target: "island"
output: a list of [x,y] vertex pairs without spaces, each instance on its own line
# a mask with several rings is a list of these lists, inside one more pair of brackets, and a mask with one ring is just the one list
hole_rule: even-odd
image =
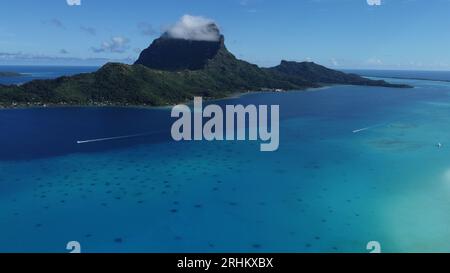
[[0,77],[18,77],[23,76],[23,74],[15,72],[4,71],[0,71]]
[[[119,63],[107,63],[95,72],[61,77],[49,80],[34,80],[21,85],[0,85],[0,106],[5,107],[52,105],[138,105],[157,106],[172,105],[192,100],[196,96],[201,96],[205,99],[223,98],[240,92],[257,91],[278,91],[301,90],[335,84],[342,84],[399,88],[409,88],[409,85],[393,84],[380,80],[373,80],[327,68],[312,62],[300,62],[282,61],[277,67],[265,68],[238,59],[226,49],[224,35],[218,35],[218,41],[205,41],[189,40],[169,37],[166,33],[154,40],[147,49],[143,50],[135,63],[131,65]],[[211,26],[218,30],[217,26]]]

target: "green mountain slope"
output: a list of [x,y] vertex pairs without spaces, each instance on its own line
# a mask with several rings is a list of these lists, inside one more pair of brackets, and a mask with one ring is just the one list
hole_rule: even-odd
[[[161,105],[174,104],[190,100],[195,96],[202,96],[206,98],[221,98],[237,92],[273,89],[295,90],[321,86],[323,84],[351,84],[396,87],[409,87],[405,85],[397,85],[389,84],[383,81],[374,81],[357,76],[333,70],[311,63],[299,63],[283,61],[279,66],[271,68],[262,68],[236,58],[226,49],[223,38],[215,44],[207,44],[208,54],[199,49],[205,48],[205,43],[199,42],[165,38],[161,37],[154,42],[158,44],[156,53],[151,51],[153,45],[144,51],[152,58],[140,58],[135,65],[129,65],[117,63],[108,63],[94,73],[88,73],[48,80],[35,80],[19,86],[8,86],[0,85],[0,105],[4,106],[53,104],[68,105]],[[162,59],[156,56],[163,56],[179,48],[177,58],[168,59],[164,66],[157,69],[153,68],[161,65]],[[165,48],[165,42],[170,45]],[[186,50],[186,43],[190,44]]]

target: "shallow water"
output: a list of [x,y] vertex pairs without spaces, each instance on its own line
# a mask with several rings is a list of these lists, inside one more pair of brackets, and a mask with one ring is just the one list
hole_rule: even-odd
[[[65,252],[66,242],[74,240],[79,241],[84,252],[365,252],[368,241],[380,241],[383,252],[450,251],[450,116],[450,84],[424,81],[398,81],[414,83],[415,89],[396,89],[369,87],[337,86],[316,91],[254,94],[221,101],[220,104],[280,104],[280,149],[271,153],[259,152],[259,142],[173,142],[168,135],[171,123],[170,111],[161,109],[94,108],[65,108],[0,110],[0,173],[0,252]],[[133,138],[77,145],[77,140],[145,133],[155,134]],[[443,144],[442,149],[435,146],[439,141]],[[351,131],[367,127],[355,134]]]

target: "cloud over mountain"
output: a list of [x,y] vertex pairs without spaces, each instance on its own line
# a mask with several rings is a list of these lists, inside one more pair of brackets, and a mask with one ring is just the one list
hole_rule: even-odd
[[167,29],[166,33],[167,37],[177,39],[181,39],[199,41],[219,41],[220,37],[220,32],[215,22],[211,19],[200,16],[185,15],[180,18],[179,21]]

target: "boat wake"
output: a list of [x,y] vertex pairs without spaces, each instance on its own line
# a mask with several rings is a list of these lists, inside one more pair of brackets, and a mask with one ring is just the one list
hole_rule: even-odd
[[358,129],[353,130],[352,133],[357,133],[368,130],[378,127],[385,125],[386,124],[379,124],[371,126]]
[[80,140],[76,141],[76,144],[82,144],[98,142],[108,141],[124,139],[139,137],[144,136],[153,135],[161,133],[162,132],[150,132],[148,133],[134,134],[130,135],[118,136],[103,138],[94,139],[84,140]]

